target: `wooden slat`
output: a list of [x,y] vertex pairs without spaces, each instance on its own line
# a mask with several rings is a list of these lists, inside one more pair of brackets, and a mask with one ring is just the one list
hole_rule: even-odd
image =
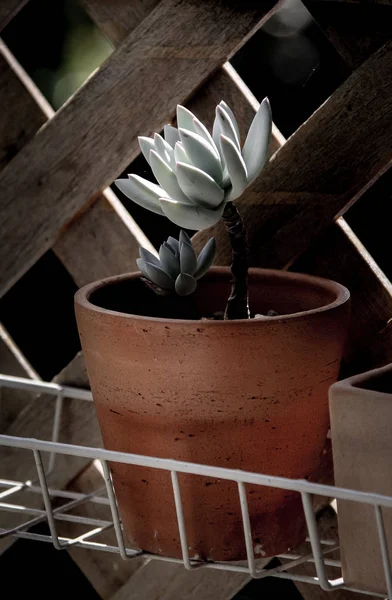
[[[143,245],[151,250],[151,245],[135,222],[125,210],[113,192],[108,188],[102,195],[90,202],[86,208],[66,225],[53,249],[78,285],[83,285],[95,279],[113,275],[133,269],[139,245]],[[0,167],[8,163],[11,159],[36,133],[39,128],[56,114],[6,46],[0,40],[0,105],[7,107],[7,111],[3,111],[0,116]]]
[[[148,560],[144,557],[125,561],[117,554],[91,550],[71,546],[68,552],[90,582],[96,591],[103,600],[108,600],[124,586],[128,581]],[[101,489],[105,485],[101,470],[102,468],[98,461],[93,461],[68,487],[70,491],[88,494]],[[75,514],[94,519],[111,520],[110,506],[89,502],[75,509]],[[86,532],[88,527],[68,522],[61,522],[59,526],[59,534],[67,537],[74,538]],[[116,545],[116,539],[113,529],[97,536],[96,541],[103,544]]]
[[23,7],[29,0],[1,0],[0,7],[0,32],[12,19]]
[[[262,174],[240,201],[241,211],[248,228],[251,264],[282,268],[288,265],[311,244],[320,232],[362,195],[391,164],[390,148],[392,133],[390,125],[392,110],[392,80],[389,75],[392,67],[392,44],[388,43],[367,61],[299,128],[265,168]],[[218,241],[217,263],[227,264],[230,259],[230,249],[224,230],[219,225],[214,232]],[[211,231],[198,233],[198,248],[211,235]]]
[[[60,441],[72,444],[81,445],[89,444],[97,446],[101,446],[101,438],[95,414],[95,410],[92,402],[68,399],[65,398],[60,430]],[[18,416],[4,433],[13,436],[31,437],[47,440],[51,439],[55,404],[52,397],[43,394],[36,397]],[[23,481],[28,480],[36,480],[36,471],[32,453],[24,450],[18,450],[3,446],[0,450],[0,477],[7,479]],[[57,455],[56,467],[49,477],[49,484],[60,489],[66,487],[89,462],[86,458]],[[65,385],[88,388],[88,380],[82,356],[80,352],[75,358],[54,380]],[[10,528],[21,522],[21,515],[8,512],[0,511],[0,528]],[[42,507],[42,499],[39,495],[31,494],[28,502],[29,506]],[[22,493],[13,497],[13,501],[23,504],[27,502]],[[5,538],[5,547],[14,539]],[[44,464],[47,464],[48,456],[43,454]],[[0,543],[0,553],[4,549],[4,545]]]
[[[359,372],[364,367],[362,354],[366,349],[366,355],[369,356],[368,347],[374,345],[374,341],[378,333],[385,328],[388,322],[392,317],[392,285],[374,262],[372,258],[351,229],[345,221],[340,220],[338,224],[332,226],[320,236],[304,255],[293,265],[294,270],[331,278],[347,286],[350,290],[352,297],[352,315],[349,333],[349,342],[346,355],[346,369],[349,373]],[[377,362],[371,366],[383,366],[392,356],[391,349],[388,354],[378,352]]]
[[372,2],[352,2],[317,0],[303,0],[306,6],[350,69],[354,70],[374,52],[390,39],[392,15],[392,2],[388,0],[382,3]]
[[77,285],[81,286],[97,279],[135,270],[135,262],[139,255],[139,245],[154,252],[154,248],[136,223],[125,209],[114,193],[108,188],[100,197],[77,215],[63,230],[53,249],[72,276]]
[[[159,561],[150,561],[141,569],[113,596],[112,600],[209,600],[229,600],[250,581],[250,577],[243,574],[224,571],[204,570],[187,571],[181,564],[170,564]],[[268,563],[268,560],[260,565]]]
[[[60,441],[78,445],[88,444],[100,446],[102,442],[95,414],[95,410],[92,402],[77,400],[65,399],[60,432]],[[18,417],[5,432],[8,435],[39,438],[47,440],[51,439],[54,411],[54,405],[53,396],[42,394],[33,401]],[[0,473],[3,478],[22,480],[35,478],[35,466],[30,452],[1,447]],[[79,457],[63,456],[59,455],[57,459],[56,468],[50,477],[50,484],[55,487],[65,487],[90,461]],[[82,356],[80,352],[75,358],[54,380],[65,385],[88,388],[88,380]]]
[[137,134],[160,130],[164,124],[172,116],[177,102],[181,102],[233,53],[260,24],[274,4],[273,0],[263,2],[261,8],[242,9],[224,1],[164,0],[123,43],[98,71],[9,164],[0,173],[0,204],[3,217],[1,221],[0,288],[2,294],[54,243],[59,230],[93,195],[107,186],[138,153]]
[[123,0],[113,0],[109,3],[104,0],[82,0],[82,3],[86,10],[105,36],[117,47],[148,15],[155,7],[159,4],[160,0],[139,0],[135,1]]

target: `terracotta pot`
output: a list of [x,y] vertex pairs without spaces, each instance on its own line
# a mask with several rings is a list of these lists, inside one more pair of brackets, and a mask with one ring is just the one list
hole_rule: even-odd
[[[336,485],[361,491],[379,493],[392,496],[391,458],[392,454],[392,365],[388,366],[346,379],[332,386],[330,392],[330,402],[332,443]],[[338,501],[338,520],[342,562],[343,577],[346,585],[387,595],[387,591],[377,530],[374,508],[354,502]],[[384,523],[388,541],[392,540],[392,508],[382,508]]]
[[[230,321],[162,319],[165,302],[143,286],[138,273],[106,279],[82,288],[76,295],[76,313],[79,331],[105,446],[111,449],[296,478],[311,478],[318,466],[329,425],[328,388],[337,378],[349,313],[349,292],[337,283],[308,276],[253,268],[249,278],[251,311],[266,314],[271,308],[283,316],[260,319]],[[112,468],[114,484],[124,527],[130,544],[148,551],[177,557],[181,555],[176,517],[169,473],[139,467],[114,464]],[[180,475],[185,520],[191,557],[218,560],[242,559],[246,556],[237,486],[232,482],[207,479],[191,475]],[[248,485],[247,490],[255,551],[260,556],[276,555],[301,542],[305,534],[304,518],[298,493]],[[208,315],[224,308],[230,286],[230,271],[226,268],[213,268],[198,284],[194,299],[198,312]]]

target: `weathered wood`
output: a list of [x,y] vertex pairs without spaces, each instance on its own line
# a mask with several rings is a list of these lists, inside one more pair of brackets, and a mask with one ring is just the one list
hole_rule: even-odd
[[[60,441],[72,444],[99,446],[102,444],[94,407],[92,402],[65,398],[60,431]],[[5,432],[7,435],[31,437],[47,440],[51,439],[55,403],[52,396],[41,394],[23,410],[18,417]],[[37,477],[31,452],[2,447],[0,453],[0,473],[3,478],[23,481]],[[58,455],[55,469],[49,477],[50,486],[63,488],[89,463],[88,459],[77,457]],[[75,358],[54,380],[65,385],[77,387],[88,388],[88,380],[82,356],[80,352]]]
[[[126,584],[130,578],[149,560],[143,557],[125,561],[117,554],[90,550],[71,546],[68,552],[88,579],[99,595],[104,600],[108,600]],[[101,464],[97,461],[93,461],[67,488],[73,492],[90,493],[100,489],[104,486],[104,480],[101,471]],[[94,519],[111,520],[110,506],[89,502],[74,509],[76,514]],[[73,538],[87,531],[87,527],[68,522],[63,522],[59,524],[59,534]],[[116,546],[116,541],[113,528],[96,538],[97,542]]]
[[[139,244],[152,250],[151,245],[138,226],[111,190],[107,189],[96,199],[89,204],[66,225],[53,249],[78,285],[83,285],[93,280],[134,269],[135,259],[137,258]],[[31,139],[45,122],[53,117],[55,113],[4,43],[0,42],[0,104],[8,108],[0,115],[0,168],[9,162],[16,153]]]
[[374,2],[355,2],[316,0],[305,0],[304,3],[345,62],[351,70],[355,69],[374,52],[390,39],[392,14],[392,2],[388,0],[382,3]]
[[[204,569],[192,571],[188,571],[180,564],[173,564],[152,560],[141,569],[113,596],[111,600],[193,600],[197,599],[204,600],[229,600],[247,584],[251,579],[249,575],[238,573]],[[257,561],[257,566],[262,569],[271,559]]]
[[135,270],[135,262],[139,255],[139,245],[153,251],[152,245],[109,187],[100,197],[77,215],[65,228],[53,248],[55,252],[72,276],[77,285],[81,286],[97,279]]
[[[243,216],[248,228],[251,264],[281,268],[288,265],[311,244],[318,234],[330,224],[365,192],[391,164],[391,152],[392,81],[389,75],[392,67],[392,44],[388,43],[367,61],[298,129],[264,169],[261,175],[239,202]],[[228,264],[230,249],[223,228],[219,226],[213,229],[218,241],[217,263]],[[196,235],[198,249],[211,234],[210,230]]]
[[1,0],[0,7],[0,31],[6,26],[23,7],[29,0]]
[[[3,170],[0,175],[1,228],[0,283],[2,294],[53,244],[60,228],[95,194],[106,187],[113,179],[138,153],[137,134],[160,130],[166,121],[172,117],[177,102],[181,102],[232,54],[241,46],[249,35],[259,27],[275,3],[271,0],[264,1],[261,8],[250,8],[245,10],[234,3],[188,0],[164,0],[124,42],[99,70]],[[98,142],[103,151],[96,151]]]
[[[72,444],[80,444],[101,445],[101,438],[95,414],[93,403],[79,400],[65,399],[60,430],[60,441]],[[4,433],[8,435],[37,438],[47,440],[51,439],[55,404],[53,396],[43,394],[34,398],[18,416]],[[0,478],[22,481],[38,479],[34,461],[31,451],[15,449],[3,445],[0,449]],[[48,478],[49,485],[60,489],[66,486],[91,461],[78,457],[57,455],[56,462],[56,467]],[[65,385],[85,388],[89,386],[82,356],[80,352],[75,358],[54,380]],[[1,511],[0,516],[0,527],[8,529],[28,520],[27,515],[24,520],[20,514]],[[42,506],[42,499],[40,495],[29,494],[28,506],[37,507]],[[24,505],[26,501],[22,492],[13,496],[13,501]],[[5,538],[4,543],[0,544],[0,553],[15,539]],[[43,461],[46,466],[49,457],[43,453]]]
[[[362,352],[371,347],[376,351],[374,344],[379,332],[383,330],[392,316],[392,285],[378,267],[360,241],[345,221],[341,218],[337,225],[332,226],[324,232],[300,259],[293,266],[294,270],[331,278],[347,286],[351,292],[352,302],[352,315],[349,333],[349,342],[346,355],[346,369],[351,373],[356,372],[363,367]],[[382,356],[378,349],[377,367],[385,364],[387,356]]]
[[135,29],[150,12],[158,5],[160,0],[138,0],[134,1],[124,0],[112,0],[109,4],[104,0],[82,0],[82,4],[93,20],[103,33],[113,44],[116,47],[124,40],[129,33]]

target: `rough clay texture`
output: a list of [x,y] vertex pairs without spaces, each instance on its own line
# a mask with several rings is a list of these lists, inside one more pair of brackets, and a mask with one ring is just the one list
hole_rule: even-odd
[[[337,378],[349,313],[349,294],[342,286],[328,281],[301,275],[253,269],[250,274],[251,310],[264,313],[272,307],[285,316],[259,320],[225,322],[158,319],[111,311],[92,304],[98,297],[95,290],[105,288],[106,298],[125,291],[116,282],[126,285],[130,292],[140,284],[137,274],[122,276],[81,288],[76,297],[77,321],[105,446],[109,449],[163,457],[294,478],[311,478],[319,464],[329,425],[328,388]],[[113,479],[122,518],[129,544],[156,553],[179,557],[181,551],[170,476],[168,472],[112,463]],[[190,556],[216,560],[240,560],[246,556],[237,486],[232,482],[179,474]],[[300,543],[305,537],[305,525],[299,495],[283,490],[246,485],[255,552],[259,557],[278,554]],[[225,268],[213,268],[199,284],[197,300],[214,310],[221,308],[229,288],[230,272]]]

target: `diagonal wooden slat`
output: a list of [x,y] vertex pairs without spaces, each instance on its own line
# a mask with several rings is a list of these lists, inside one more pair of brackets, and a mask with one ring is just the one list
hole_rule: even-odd
[[[78,285],[84,285],[92,280],[132,270],[137,256],[139,244],[151,249],[151,245],[135,222],[125,210],[113,192],[109,188],[87,205],[82,213],[75,216],[64,228],[53,249]],[[0,115],[0,167],[4,165],[33,138],[39,128],[54,116],[55,112],[48,103],[4,43],[0,41],[0,105],[7,108]]]
[[[291,264],[295,258],[305,250],[321,231],[358,199],[389,166],[392,161],[390,150],[392,135],[390,124],[392,116],[392,81],[389,75],[392,67],[392,45],[390,41],[360,67],[291,137],[240,201],[241,211],[247,224],[249,233],[251,264],[281,268]],[[218,244],[217,263],[227,263],[230,258],[230,248],[224,231],[220,226],[215,228]],[[199,246],[212,234],[208,231],[199,233],[197,237]]]
[[113,0],[109,3],[104,0],[81,0],[82,4],[93,20],[103,33],[113,44],[116,47],[144,20],[155,7],[159,4],[160,0],[138,0],[134,1],[124,0]]
[[[138,153],[137,133],[160,130],[172,115],[176,103],[182,101],[231,55],[261,24],[275,4],[272,0],[261,2],[259,8],[239,7],[236,2],[183,0],[164,0],[124,42],[102,67],[31,141],[0,173],[1,236],[2,242],[0,258],[0,290],[2,294],[53,244],[60,228],[85,204],[86,200],[107,186],[113,179]],[[97,144],[105,151],[97,151]]]
[[6,26],[23,7],[29,0],[1,0],[0,7],[0,31]]

